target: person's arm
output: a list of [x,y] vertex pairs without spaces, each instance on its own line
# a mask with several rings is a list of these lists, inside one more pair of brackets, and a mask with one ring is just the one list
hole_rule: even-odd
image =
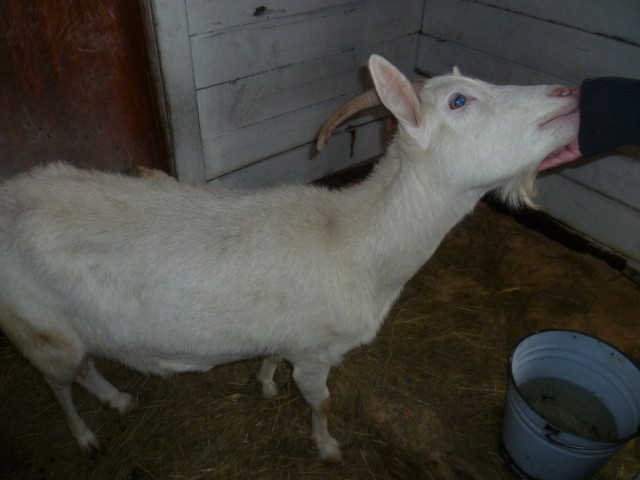
[[640,144],[640,80],[636,80],[614,77],[602,77],[583,80],[580,90],[580,107],[579,150],[583,157],[587,157],[603,153],[619,146],[631,144]]

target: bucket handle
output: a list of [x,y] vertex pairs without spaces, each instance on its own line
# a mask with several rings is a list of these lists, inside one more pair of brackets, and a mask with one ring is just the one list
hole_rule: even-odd
[[543,434],[544,438],[550,442],[563,447],[575,450],[586,451],[597,450],[601,450],[602,446],[592,448],[574,444],[558,439],[558,435],[562,432],[559,429],[547,423],[543,429]]

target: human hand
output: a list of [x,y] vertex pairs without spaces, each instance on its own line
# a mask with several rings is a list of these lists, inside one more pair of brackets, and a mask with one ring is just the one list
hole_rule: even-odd
[[561,149],[554,152],[548,156],[543,160],[538,168],[538,171],[542,171],[562,165],[574,161],[582,156],[578,144],[578,139],[575,139],[569,144]]

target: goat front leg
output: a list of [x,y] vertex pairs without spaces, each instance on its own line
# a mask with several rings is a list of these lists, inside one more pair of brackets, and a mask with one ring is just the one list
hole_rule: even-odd
[[330,395],[326,382],[331,366],[325,364],[308,361],[294,364],[293,378],[300,391],[312,410],[312,432],[311,437],[315,443],[319,458],[324,461],[331,463],[337,463],[341,461],[341,454],[338,441],[329,434],[327,416],[330,405]]
[[273,379],[277,366],[281,359],[281,356],[272,356],[264,359],[260,369],[256,376],[261,386],[262,397],[266,399],[274,398],[278,393],[278,389],[276,384]]

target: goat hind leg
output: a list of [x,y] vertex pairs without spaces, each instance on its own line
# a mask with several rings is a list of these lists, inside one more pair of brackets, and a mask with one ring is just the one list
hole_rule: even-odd
[[294,365],[293,377],[300,391],[312,410],[312,432],[311,436],[315,443],[319,458],[324,461],[331,463],[341,462],[341,454],[338,441],[329,434],[327,415],[330,405],[330,395],[326,382],[331,366],[326,364],[311,362],[301,362]]
[[75,377],[75,381],[99,399],[104,406],[117,410],[122,415],[127,414],[133,411],[138,404],[133,397],[127,393],[121,392],[102,376],[96,368],[91,358],[86,358],[83,363],[80,369],[80,373]]
[[101,445],[94,433],[88,428],[83,420],[77,412],[73,403],[71,389],[72,381],[61,383],[46,376],[45,379],[49,385],[55,398],[63,411],[65,415],[68,427],[82,451],[87,455],[93,458],[97,457],[103,450]]
[[71,389],[74,378],[82,369],[85,353],[81,341],[69,331],[37,329],[31,326],[30,322],[22,321],[18,318],[13,325],[17,328],[8,329],[9,336],[17,345],[21,346],[25,356],[42,373],[54,396],[64,413],[68,427],[82,451],[94,458],[102,449],[99,441],[78,414],[73,403]]

